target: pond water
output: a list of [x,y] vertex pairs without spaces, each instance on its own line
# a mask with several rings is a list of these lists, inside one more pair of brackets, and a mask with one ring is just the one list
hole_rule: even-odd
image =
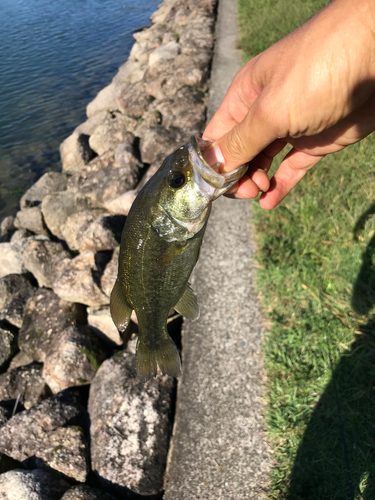
[[1,0],[0,7],[0,220],[5,216],[16,212],[19,199],[23,192],[47,171],[61,169],[59,145],[85,117],[86,106],[104,86],[108,85],[120,65],[125,62],[134,42],[132,35],[135,30],[150,23],[149,16],[155,11],[161,0],[135,0],[131,1],[111,0]]

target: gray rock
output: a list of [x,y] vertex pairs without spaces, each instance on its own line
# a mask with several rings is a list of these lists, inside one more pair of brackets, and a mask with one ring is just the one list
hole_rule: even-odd
[[93,173],[87,179],[83,180],[76,178],[77,186],[75,194],[77,205],[88,208],[95,207],[104,207],[104,204],[110,200],[114,199],[121,195],[125,192],[135,188],[138,182],[140,174],[140,167],[133,165],[118,168],[108,167]]
[[36,206],[40,204],[45,196],[53,192],[62,191],[66,189],[67,185],[67,177],[63,173],[55,172],[47,172],[23,195],[20,202],[21,208]]
[[136,124],[134,119],[120,113],[108,113],[105,118],[90,137],[89,142],[91,149],[95,151],[99,155],[100,155],[107,151],[115,148],[120,142],[132,144],[134,140],[134,136],[128,131],[130,127],[135,131]]
[[81,428],[69,424],[83,414],[84,409],[72,392],[64,391],[49,398],[28,410],[23,411],[14,416],[4,425],[0,429],[0,451],[21,462],[27,468],[50,468],[60,472],[66,476],[81,482],[85,482],[89,468],[87,444]]
[[[15,403],[11,401],[1,401],[0,404],[0,427],[3,425],[12,417],[13,411],[15,407]],[[0,461],[0,469],[1,467],[1,459]]]
[[23,324],[19,332],[19,336],[18,341],[20,349],[35,361],[45,362],[47,352],[53,337],[70,326],[80,323],[84,320],[84,314],[83,307],[79,304],[72,304],[60,299],[53,291],[45,289],[40,289],[27,301]]
[[23,255],[18,252],[10,242],[4,242],[0,244],[0,253],[1,257],[0,264],[0,278],[10,274],[22,274],[25,270],[23,263]]
[[134,201],[138,193],[137,190],[131,190],[126,192],[118,197],[104,202],[103,205],[111,214],[115,214],[127,216]]
[[202,93],[188,87],[184,87],[177,92],[173,101],[165,101],[160,103],[156,108],[161,114],[163,127],[167,128],[179,128],[185,132],[186,136],[193,134],[197,134],[202,131],[205,123],[206,117],[205,115],[206,109]]
[[25,247],[24,254],[24,267],[33,274],[37,280],[40,287],[46,287],[51,288],[55,278],[59,272],[60,267],[64,261],[64,259],[70,259],[70,254],[64,248],[61,243],[44,240],[46,241],[29,240]]
[[163,476],[167,455],[171,426],[169,418],[171,399],[174,384],[173,379],[161,375],[144,385],[138,381],[135,370],[135,356],[127,352],[120,352],[103,363],[90,387],[89,410],[91,422],[92,466],[104,487],[110,491],[114,489],[119,493],[125,494],[128,490],[141,495],[157,495],[163,487]]
[[60,154],[63,167],[63,172],[68,173],[73,173],[89,163],[89,162],[95,155],[89,145],[89,135],[77,132],[73,132],[60,146]]
[[120,167],[124,167],[130,165],[136,166],[141,169],[144,165],[139,161],[135,154],[135,151],[133,145],[129,143],[119,143],[116,148],[114,155],[115,161]]
[[1,221],[0,226],[0,242],[5,242],[9,241],[11,236],[15,229],[14,224],[14,217],[12,216],[7,216]]
[[10,371],[21,366],[29,365],[29,364],[33,362],[33,359],[26,353],[22,351],[19,351],[13,358],[9,366],[8,371]]
[[10,360],[18,350],[17,341],[17,336],[13,332],[8,329],[4,327],[0,327],[0,369],[1,371],[4,367]]
[[[118,72],[113,79],[113,83],[119,86],[126,84],[132,84],[142,80],[144,76],[145,72],[147,68],[147,65],[139,62],[128,60],[119,68]],[[89,108],[92,103],[90,103],[88,107]]]
[[84,252],[73,259],[65,263],[62,267],[61,273],[56,279],[53,286],[54,292],[62,299],[69,302],[75,302],[92,306],[96,306],[108,304],[109,300],[102,291],[99,286],[100,278],[99,270],[95,260],[95,255],[91,252]]
[[78,485],[68,490],[63,496],[60,500],[115,500],[115,498],[107,493],[95,488],[93,488],[87,485]]
[[101,280],[101,285],[103,291],[109,298],[117,278],[118,271],[119,251],[119,246],[114,251],[111,259],[105,268]]
[[103,306],[98,308],[92,307],[88,307],[88,324],[93,331],[97,334],[99,338],[110,345],[120,346],[124,343],[122,339],[117,328],[113,322],[110,312],[109,306]]
[[15,219],[14,224],[18,229],[25,229],[33,233],[48,236],[48,232],[44,223],[41,211],[39,206],[33,206],[35,207],[26,208],[18,212]]
[[[79,250],[83,238],[83,234],[89,229],[90,225],[102,215],[103,211],[99,209],[93,209],[91,210],[85,210],[77,212],[70,216],[62,227],[61,230],[62,235],[70,249],[74,251]],[[93,244],[96,242],[92,242]]]
[[87,107],[86,113],[89,118],[95,116],[95,115],[104,111],[107,112],[117,111],[119,108],[117,98],[120,92],[116,84],[112,83],[111,84],[103,88],[98,94],[93,101],[90,102]]
[[157,65],[166,61],[173,61],[179,53],[179,45],[176,41],[172,41],[161,45],[152,52],[149,56],[149,63],[150,67]]
[[94,115],[95,116],[90,116],[87,120],[78,126],[74,131],[76,133],[80,134],[84,134],[88,136],[91,136],[99,125],[101,125],[103,121],[107,118],[108,112],[106,111],[101,111]]
[[60,193],[53,193],[45,197],[41,205],[41,208],[45,222],[51,233],[59,238],[62,238],[61,228],[71,214],[73,214],[77,209],[74,194],[69,191],[65,191]]
[[53,336],[50,343],[44,365],[43,374],[45,380],[54,394],[70,387],[84,385],[90,383],[94,377],[100,365],[105,358],[105,354],[95,334],[88,328],[78,328],[72,325],[63,331]]
[[119,109],[122,113],[130,116],[136,118],[140,118],[147,110],[149,106],[153,99],[151,96],[147,95],[144,84],[142,81],[127,87],[122,91],[118,97],[118,103]]
[[149,61],[149,57],[152,52],[155,48],[155,44],[151,41],[150,40],[146,40],[144,41],[135,43],[132,48],[128,59],[138,61],[142,63],[146,63]]
[[13,325],[20,328],[22,324],[25,309],[27,301],[34,294],[35,289],[30,282],[25,276],[14,274],[10,274],[0,279],[0,319],[6,320]]
[[33,363],[29,365],[20,367],[0,375],[0,401],[10,401],[14,403],[19,396],[19,403],[28,409],[35,405],[47,397],[51,395],[51,393],[43,377],[43,368],[41,364]]
[[60,499],[64,492],[68,490],[71,486],[67,482],[46,471],[37,469],[29,471],[16,469],[12,470],[0,475],[0,500],[56,500]]
[[[182,135],[174,131],[167,130],[161,126],[156,126],[145,129],[139,132],[141,140],[140,141],[140,149],[142,161],[146,163],[152,163],[158,161],[161,163],[165,158],[167,156],[175,150],[181,145]],[[186,136],[185,141],[186,143]]]
[[23,239],[28,238],[32,236],[32,233],[29,231],[25,229],[17,229],[12,235],[10,241],[11,243],[22,240]]

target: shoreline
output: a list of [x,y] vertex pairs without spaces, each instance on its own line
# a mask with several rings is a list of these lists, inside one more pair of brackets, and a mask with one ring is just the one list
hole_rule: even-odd
[[[153,498],[160,498],[172,424],[171,417],[175,388],[174,380],[160,374],[145,387],[136,380],[134,368],[134,340],[125,349],[109,314],[109,295],[116,276],[119,241],[125,218],[138,191],[156,170],[166,156],[194,134],[201,134],[205,125],[215,18],[215,0],[193,1],[165,0],[151,17],[152,26],[134,33],[135,42],[129,57],[112,80],[87,107],[87,118],[61,145],[62,172],[48,172],[21,197],[21,209],[14,218],[5,218],[0,225],[0,287],[3,299],[0,303],[0,340],[5,346],[0,364],[0,411],[3,400],[14,401],[20,393],[18,410],[14,416],[5,407],[3,424],[0,428],[0,452],[14,461],[0,476],[0,493],[16,476],[23,485],[32,477],[41,484],[50,481],[49,473],[41,470],[46,464],[62,474],[61,491],[71,491],[72,481],[101,488],[119,498],[124,495],[146,495]],[[27,429],[34,437],[41,433],[40,425],[46,418],[58,422],[43,434],[43,440],[31,442],[21,429]],[[77,429],[67,423],[74,416],[80,424]],[[15,473],[21,462],[29,471]],[[39,389],[30,395],[30,385]],[[92,420],[90,430],[84,418]],[[68,467],[63,456],[70,456]]]

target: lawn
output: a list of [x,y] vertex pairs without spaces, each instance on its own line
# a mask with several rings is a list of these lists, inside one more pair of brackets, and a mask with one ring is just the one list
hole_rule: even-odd
[[[327,157],[307,175],[279,207],[271,211],[262,210],[253,202],[258,249],[258,286],[266,317],[267,331],[264,349],[267,384],[266,429],[274,460],[270,499],[321,500],[375,499],[375,202],[375,137],[373,136],[341,152]],[[239,20],[241,33],[240,46],[243,52],[244,62],[301,24],[327,3],[316,0],[293,2],[289,0],[238,0]]]

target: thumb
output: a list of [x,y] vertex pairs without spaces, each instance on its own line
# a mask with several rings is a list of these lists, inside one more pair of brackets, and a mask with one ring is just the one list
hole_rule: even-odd
[[276,125],[275,114],[271,111],[263,94],[262,94],[253,103],[244,119],[219,139],[213,142],[211,146],[204,154],[206,161],[211,165],[219,161],[222,165],[222,171],[230,171],[251,160],[267,147],[270,144],[285,134],[281,134]]

